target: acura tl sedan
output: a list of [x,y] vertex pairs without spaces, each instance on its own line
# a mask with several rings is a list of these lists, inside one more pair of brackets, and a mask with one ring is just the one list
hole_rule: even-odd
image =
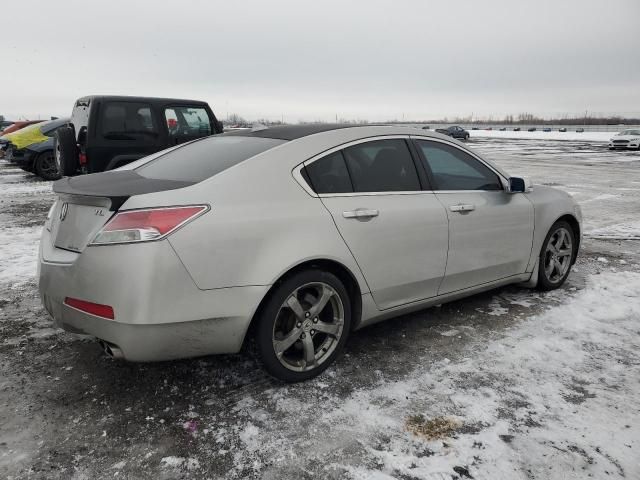
[[43,303],[57,325],[68,331],[97,337],[108,354],[133,361],[151,361],[236,352],[251,339],[266,371],[286,382],[306,380],[320,373],[334,361],[352,331],[388,318],[512,283],[552,290],[564,283],[576,258],[581,237],[581,210],[567,193],[544,186],[530,187],[527,180],[509,175],[453,138],[420,129],[395,126],[300,125],[238,131],[204,138],[151,155],[117,170],[60,180],[53,185],[57,198],[48,215],[40,246],[39,289]]

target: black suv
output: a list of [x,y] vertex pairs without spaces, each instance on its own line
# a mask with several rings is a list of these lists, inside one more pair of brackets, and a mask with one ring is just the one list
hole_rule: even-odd
[[56,130],[54,151],[59,173],[64,176],[73,176],[78,174],[99,172],[116,168],[148,155],[175,145],[213,134],[222,133],[223,128],[206,102],[191,100],[121,96],[90,96],[77,99],[68,125]]

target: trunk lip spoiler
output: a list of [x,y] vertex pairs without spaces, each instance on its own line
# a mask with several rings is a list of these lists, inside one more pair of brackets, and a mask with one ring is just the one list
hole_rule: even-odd
[[110,211],[116,211],[132,196],[183,188],[191,186],[198,182],[146,178],[131,170],[118,170],[72,177],[65,177],[53,183],[53,190],[56,194],[82,198],[82,203],[86,202],[89,197],[99,197],[111,199]]

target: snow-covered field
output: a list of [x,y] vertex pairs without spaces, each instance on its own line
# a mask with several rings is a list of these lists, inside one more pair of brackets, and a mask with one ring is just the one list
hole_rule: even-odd
[[514,131],[511,129],[506,131],[492,130],[481,130],[473,130],[469,131],[471,138],[485,138],[508,139],[552,140],[563,140],[593,142],[608,142],[614,136],[616,132],[600,132],[594,131],[578,132],[574,131],[560,132],[556,130],[549,132],[545,132],[541,130],[530,132],[526,130],[522,131]]
[[299,385],[282,385],[265,376],[249,355],[235,355],[144,365],[120,363],[104,358],[92,341],[53,330],[39,302],[34,281],[37,238],[52,197],[48,185],[0,163],[0,478],[94,479],[99,478],[206,479],[210,478],[321,479],[629,479],[640,478],[640,228],[640,153],[614,152],[582,142],[566,141],[475,139],[468,144],[512,173],[569,191],[583,206],[585,233],[581,255],[565,287],[545,294],[512,286],[382,323],[352,335],[343,358],[317,379]]

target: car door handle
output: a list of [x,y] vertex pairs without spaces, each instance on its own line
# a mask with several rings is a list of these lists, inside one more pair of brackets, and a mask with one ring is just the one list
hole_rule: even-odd
[[368,218],[375,217],[379,215],[379,211],[376,209],[365,209],[360,208],[350,211],[343,211],[343,218]]
[[451,211],[456,212],[467,212],[475,210],[475,205],[471,204],[459,204],[457,205],[452,205],[449,207]]

